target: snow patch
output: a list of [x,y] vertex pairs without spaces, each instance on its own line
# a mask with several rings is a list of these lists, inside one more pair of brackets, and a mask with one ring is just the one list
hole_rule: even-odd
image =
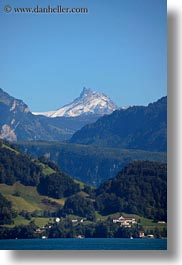
[[16,100],[14,100],[12,105],[10,109],[10,111],[13,111],[16,107]]
[[99,93],[87,88],[83,88],[83,90],[78,98],[77,98],[70,103],[55,111],[43,112],[33,112],[34,115],[43,115],[45,116],[54,118],[55,117],[76,117],[81,115],[90,114],[95,114],[99,115],[110,114],[115,110],[117,109],[117,107],[108,96],[104,95],[103,93]]

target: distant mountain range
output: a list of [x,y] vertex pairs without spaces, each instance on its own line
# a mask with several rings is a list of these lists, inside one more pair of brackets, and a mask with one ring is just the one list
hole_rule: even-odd
[[125,108],[119,108],[111,101],[109,97],[101,93],[95,92],[89,89],[84,88],[79,97],[71,103],[56,111],[45,115],[33,115],[26,104],[21,100],[15,98],[9,95],[0,88],[0,138],[6,139],[10,141],[32,141],[36,140],[51,141],[59,141],[68,140],[72,143],[87,145],[93,145],[116,148],[131,149],[136,149],[161,152],[166,152],[167,146],[167,97],[164,97],[153,103],[151,103],[147,106],[136,106]]
[[100,118],[95,123],[87,125],[73,135],[70,141],[72,143],[82,144],[87,145],[95,145],[99,146],[119,148],[134,149],[138,149],[152,151],[161,151],[165,152],[167,149],[167,97],[163,97],[157,101],[146,106],[136,106],[130,107],[126,109],[120,109],[115,111],[111,114]]
[[[89,89],[83,89],[83,90],[79,98],[74,101],[63,108],[62,108],[51,115],[38,115],[42,113],[36,113],[37,115],[33,115],[30,111],[28,107],[22,100],[14,98],[0,88],[0,138],[6,139],[10,141],[35,140],[57,141],[61,141],[69,139],[77,130],[81,129],[84,125],[95,122],[98,118],[105,114],[111,113],[117,106],[105,95],[94,92]],[[63,114],[64,111],[64,115],[61,116],[61,112]]]
[[79,97],[74,100],[69,104],[66,105],[57,110],[53,111],[45,112],[33,112],[34,115],[43,115],[49,117],[55,118],[56,117],[77,117],[83,115],[97,115],[102,116],[105,114],[110,114],[115,110],[118,108],[112,101],[109,97],[102,93],[99,93],[87,88],[83,88],[83,90],[80,95]]

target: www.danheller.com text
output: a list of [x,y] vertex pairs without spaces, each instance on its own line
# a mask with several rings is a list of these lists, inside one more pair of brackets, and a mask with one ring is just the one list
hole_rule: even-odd
[[38,5],[34,7],[14,7],[8,4],[4,6],[4,9],[5,13],[22,13],[37,14],[41,13],[44,14],[48,13],[57,14],[87,14],[89,11],[89,9],[85,7],[64,7],[61,5],[53,6],[49,5],[45,7],[40,6]]

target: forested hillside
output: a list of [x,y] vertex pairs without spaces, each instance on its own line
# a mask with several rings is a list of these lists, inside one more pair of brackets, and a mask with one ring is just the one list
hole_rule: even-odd
[[[50,237],[72,237],[80,233],[87,237],[129,237],[132,232],[137,237],[141,228],[148,232],[146,222],[150,224],[151,228],[157,235],[166,235],[166,230],[154,230],[154,226],[160,228],[157,221],[166,221],[167,217],[166,203],[167,181],[167,168],[165,163],[146,161],[136,161],[129,164],[113,178],[108,180],[97,189],[80,182],[62,172],[58,166],[44,157],[37,159],[33,158],[22,153],[11,144],[0,141],[0,226],[0,238],[25,238],[40,237],[41,233],[36,234],[38,224],[48,225],[41,231]],[[130,228],[121,227],[117,224],[113,224],[112,218],[122,215],[134,215],[138,223]],[[62,221],[60,224],[55,224],[52,218],[60,217]],[[161,229],[166,229],[165,223]],[[7,225],[13,228],[6,228]],[[73,225],[72,221],[77,222]]]
[[[33,191],[35,193],[37,189],[40,195],[48,196],[53,198],[58,199],[72,195],[80,191],[80,184],[75,180],[60,170],[59,167],[50,161],[48,161],[44,158],[38,160],[26,155],[15,149],[13,144],[6,143],[0,140],[0,185],[2,185],[0,188],[0,193],[4,191],[5,195],[7,194],[7,198],[2,197],[1,202],[1,217],[5,223],[9,223],[12,217],[11,208],[11,202],[19,201],[21,204],[24,199],[20,197],[23,192],[23,186],[27,186],[29,190]],[[45,198],[43,202],[44,206],[48,203]],[[14,192],[7,193],[6,190],[10,190],[14,190]],[[15,187],[16,183],[20,183],[17,185],[18,189],[17,191]],[[27,209],[27,201],[25,201],[24,204]],[[30,205],[30,209],[35,208]],[[34,205],[33,197],[31,200]],[[9,189],[8,186],[13,188]],[[31,187],[35,189],[33,190],[31,188]],[[7,200],[10,199],[10,202]],[[21,189],[18,188],[22,187]]]
[[70,141],[72,143],[110,147],[130,149],[137,149],[142,150],[166,152],[167,148],[167,97],[163,97],[157,101],[148,105],[147,107],[141,106],[134,106],[124,110],[124,109],[114,111],[111,115],[104,116],[94,123],[87,125],[73,135]]
[[137,160],[148,160],[153,161],[166,162],[166,153],[158,152],[153,152],[138,150],[132,150],[113,148],[106,148],[97,146],[89,145],[84,145],[72,144],[56,142],[42,142],[23,142],[18,144],[19,148],[24,152],[32,156],[37,158],[41,156],[44,156],[58,164],[64,172],[88,184],[98,187],[102,183],[108,179],[115,177],[118,172],[126,165],[131,162]]
[[115,212],[122,211],[128,213],[132,213],[158,220],[167,220],[167,166],[165,163],[161,163],[145,161],[137,161],[132,163],[125,167],[122,171],[117,174],[116,178],[109,180],[99,187],[96,192],[97,209],[103,214],[110,214]]

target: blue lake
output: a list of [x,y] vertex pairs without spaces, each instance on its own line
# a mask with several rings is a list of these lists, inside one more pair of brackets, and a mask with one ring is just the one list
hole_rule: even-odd
[[167,239],[133,239],[107,238],[100,239],[102,238],[92,239],[94,238],[79,239],[75,239],[32,239],[26,240],[22,239],[14,240],[0,240],[0,249],[3,250],[167,250]]

